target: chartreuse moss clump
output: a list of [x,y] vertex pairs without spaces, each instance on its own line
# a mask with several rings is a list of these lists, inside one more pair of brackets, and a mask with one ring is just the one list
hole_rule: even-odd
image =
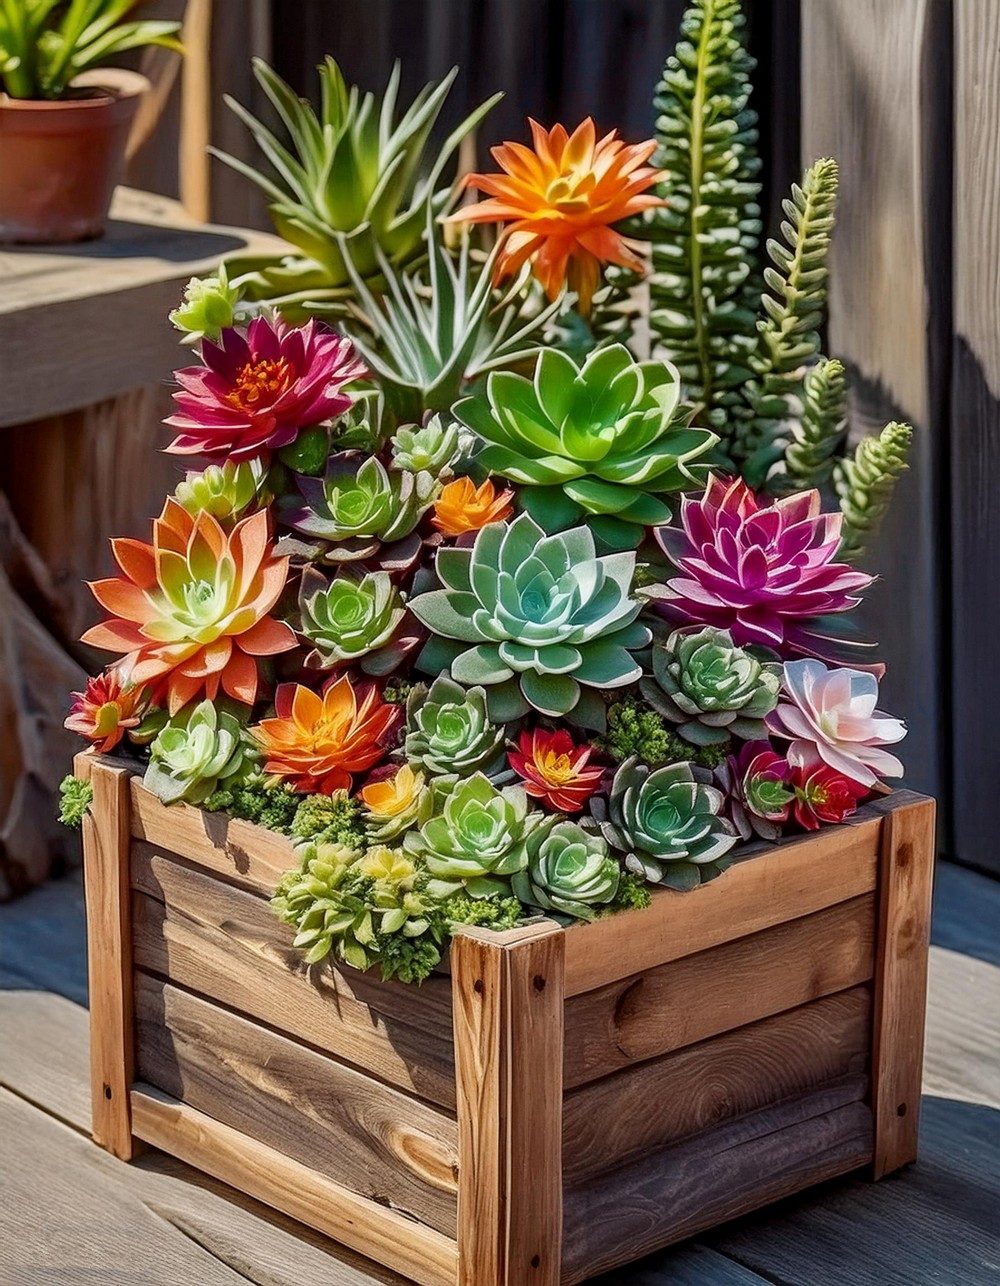
[[81,781],[71,774],[65,777],[60,784],[59,791],[60,799],[58,815],[59,821],[67,827],[79,828],[85,815],[93,801],[93,785],[88,781]]
[[344,791],[337,791],[329,795],[314,794],[306,797],[298,804],[289,827],[289,832],[294,839],[321,844],[333,844],[360,849],[365,845],[365,834],[359,804]]
[[236,819],[243,820],[280,833],[287,834],[300,803],[302,797],[283,784],[266,784],[262,777],[249,782],[215,790],[200,806],[206,811],[224,811]]

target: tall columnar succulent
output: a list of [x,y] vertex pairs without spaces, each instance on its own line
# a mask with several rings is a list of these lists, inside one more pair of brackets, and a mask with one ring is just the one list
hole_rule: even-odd
[[654,643],[652,654],[652,677],[644,677],[640,686],[646,701],[678,725],[680,734],[693,743],[703,745],[725,741],[730,734],[749,740],[767,735],[763,719],[776,707],[781,680],[781,664],[755,649],[736,647],[729,632],[708,626],[700,630],[681,629]]
[[401,638],[400,633],[406,612],[401,596],[387,572],[373,572],[358,580],[345,575],[329,580],[313,567],[306,567],[302,575],[299,594],[302,635],[314,646],[304,664],[321,670],[354,663],[366,674],[382,675],[394,669],[417,641],[413,638]]
[[514,892],[523,903],[583,920],[591,920],[616,897],[621,877],[621,868],[610,852],[603,836],[590,833],[574,822],[564,821],[555,824],[537,826],[525,842],[529,861],[526,869],[515,873],[511,881]]
[[451,676],[459,683],[486,687],[493,719],[503,722],[521,715],[530,707],[550,716],[586,717],[579,705],[583,688],[595,691],[623,686],[640,678],[641,668],[629,649],[642,648],[649,640],[649,631],[636,620],[641,606],[630,596],[635,554],[597,556],[592,533],[585,527],[548,535],[525,513],[508,526],[493,523],[480,531],[472,548],[441,549],[437,556],[437,573],[444,587],[414,597],[409,608],[438,638],[422,653],[418,664],[430,674],[451,663]]
[[784,453],[784,472],[776,481],[768,480],[772,490],[795,491],[826,487],[831,480],[847,432],[847,383],[843,364],[835,359],[822,358],[806,372],[803,385],[801,419],[791,421],[789,429],[791,437]]
[[898,478],[905,469],[913,432],[909,425],[891,421],[879,435],[861,440],[853,455],[837,463],[834,472],[834,482],[844,519],[840,555],[853,564],[863,555],[865,543],[874,534],[887,511]]
[[144,783],[163,803],[170,804],[182,800],[194,804],[201,804],[215,791],[244,781],[256,768],[259,758],[238,719],[205,699],[199,704],[187,707],[171,718],[152,742]]
[[689,763],[679,762],[653,770],[632,758],[619,767],[610,790],[608,819],[600,826],[607,841],[627,854],[626,867],[650,881],[678,889],[689,889],[720,874],[729,863],[726,856],[738,838],[734,827],[722,814],[724,799],[722,791],[694,779]]
[[435,776],[455,774],[463,778],[476,771],[492,778],[505,770],[504,727],[490,721],[485,690],[481,687],[463,688],[446,675],[441,675],[429,686],[418,684],[413,687],[407,700],[405,754],[408,762]]
[[547,530],[569,525],[585,514],[598,519],[598,528],[615,540],[626,543],[623,524],[634,524],[630,543],[637,544],[641,525],[666,522],[671,512],[663,497],[701,484],[707,470],[703,458],[716,439],[710,431],[682,424],[677,416],[680,387],[675,369],[662,362],[636,362],[625,347],[615,344],[593,351],[579,368],[568,355],[552,348],[540,353],[532,380],[512,372],[492,372],[482,393],[456,404],[455,413],[485,444],[477,457],[484,468],[524,486],[523,503]]
[[498,94],[474,110],[452,131],[435,155],[427,147],[457,71],[456,67],[440,83],[427,85],[403,114],[396,116],[400,69],[396,64],[381,100],[347,85],[336,62],[329,55],[319,69],[320,107],[318,112],[259,59],[253,60],[254,75],[287,131],[290,146],[286,147],[272,131],[232,99],[225,100],[250,131],[271,170],[271,176],[234,157],[217,152],[218,157],[263,189],[276,230],[299,254],[233,264],[248,270],[240,282],[249,297],[271,301],[291,320],[342,306],[352,289],[346,260],[349,255],[357,274],[367,281],[380,274],[380,255],[393,269],[409,263],[421,254],[428,206],[437,214],[447,202],[447,190],[438,190],[446,167],[463,138],[473,130],[499,98]]

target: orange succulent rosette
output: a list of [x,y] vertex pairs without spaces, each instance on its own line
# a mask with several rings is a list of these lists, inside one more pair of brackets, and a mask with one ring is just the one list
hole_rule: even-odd
[[488,199],[454,212],[449,222],[507,222],[494,272],[495,283],[515,274],[527,260],[552,301],[566,284],[578,294],[580,311],[587,316],[603,265],[612,263],[642,271],[643,263],[635,251],[635,245],[610,226],[649,208],[667,203],[647,190],[666,176],[648,163],[656,147],[655,139],[628,146],[613,131],[598,139],[594,122],[589,116],[570,135],[560,123],[549,130],[529,119],[535,149],[510,141],[490,150],[503,174],[469,174],[464,183],[490,195]]
[[351,788],[352,776],[373,766],[387,754],[387,739],[401,716],[400,707],[382,702],[375,686],[357,692],[346,675],[328,684],[322,696],[299,684],[279,685],[275,700],[276,716],[262,720],[252,731],[267,756],[263,771],[286,781],[296,791],[327,794]]
[[102,649],[127,654],[131,683],[141,686],[162,678],[171,715],[202,694],[214,700],[221,690],[238,701],[253,705],[259,681],[256,657],[287,651],[297,645],[292,627],[269,616],[286,585],[288,560],[275,554],[264,511],[244,519],[228,534],[214,517],[204,511],[194,516],[169,497],[159,518],[154,521],[152,545],[133,539],[112,540],[112,551],[123,575],[90,583],[91,591],[112,618],[88,630],[81,641]]
[[477,488],[470,478],[462,477],[446,485],[435,502],[432,523],[444,536],[454,537],[479,530],[488,523],[503,521],[513,514],[513,492],[507,489],[497,492],[492,481],[488,479]]

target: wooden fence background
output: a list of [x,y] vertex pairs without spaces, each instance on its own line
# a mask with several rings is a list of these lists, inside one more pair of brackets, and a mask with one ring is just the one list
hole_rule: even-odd
[[[880,639],[888,667],[883,704],[908,719],[907,784],[942,798],[942,849],[952,857],[1000,873],[1000,850],[993,844],[992,797],[995,729],[1000,710],[995,671],[1000,619],[1000,184],[1000,0],[757,0],[748,6],[766,175],[765,206],[772,227],[781,194],[802,164],[827,153],[839,159],[844,187],[834,253],[828,349],[845,360],[852,375],[852,431],[858,435],[896,417],[912,421],[917,431],[914,459],[872,561],[882,577],[867,606],[869,632]],[[456,63],[463,67],[449,109],[454,116],[500,86],[508,95],[483,129],[482,145],[523,132],[523,115],[576,120],[587,112],[634,137],[646,136],[652,124],[651,93],[684,9],[680,0],[385,0],[332,4],[325,0],[269,0],[254,0],[250,25],[243,0],[213,0],[212,92],[225,87],[254,102],[245,69],[248,52],[267,53],[291,83],[308,92],[315,63],[329,50],[353,80],[378,88],[401,56],[407,92]],[[211,175],[211,209],[216,218],[256,222],[264,216],[245,186],[215,166]],[[210,128],[229,147],[243,144],[216,102]],[[158,183],[146,161],[145,182]]]

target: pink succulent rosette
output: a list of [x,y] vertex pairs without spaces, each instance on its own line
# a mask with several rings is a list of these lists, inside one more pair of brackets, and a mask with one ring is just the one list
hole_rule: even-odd
[[879,683],[873,674],[848,668],[830,669],[815,659],[785,662],[782,692],[783,699],[766,720],[768,728],[778,736],[789,740],[788,761],[795,767],[809,767],[820,761],[861,786],[872,787],[883,776],[902,776],[902,762],[882,747],[899,742],[906,735],[905,723],[876,709]]
[[300,430],[339,415],[348,409],[353,401],[343,390],[344,386],[366,374],[350,340],[312,321],[296,328],[261,316],[254,319],[245,333],[231,327],[223,330],[218,344],[203,340],[201,348],[203,367],[187,367],[174,373],[180,388],[173,396],[179,410],[164,422],[179,432],[167,450],[172,453],[241,461],[266,457],[295,441]]
[[836,560],[843,518],[840,513],[821,513],[821,497],[816,489],[763,504],[743,481],[711,476],[701,498],[684,497],[678,527],[661,527],[655,532],[659,545],[682,574],[648,591],[664,615],[675,623],[713,626],[729,630],[736,645],[764,645],[784,654],[823,654],[828,643],[818,618],[851,610],[861,601],[856,595],[871,584],[873,577]]

